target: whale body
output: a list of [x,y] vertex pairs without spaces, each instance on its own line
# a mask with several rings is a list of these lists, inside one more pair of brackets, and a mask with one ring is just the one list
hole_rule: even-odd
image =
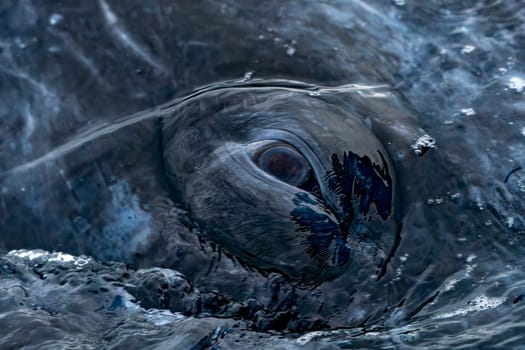
[[[38,8],[21,1],[6,30],[15,40],[2,51],[0,76],[3,123],[0,159],[0,245],[4,251],[35,248],[89,255],[101,261],[121,261],[135,268],[166,268],[178,271],[191,286],[212,297],[204,310],[174,304],[172,311],[248,319],[258,329],[298,331],[392,323],[430,313],[468,259],[475,259],[481,271],[518,262],[525,224],[522,182],[524,155],[522,135],[510,124],[515,118],[505,108],[523,109],[513,94],[506,97],[514,107],[495,107],[478,96],[477,123],[469,122],[472,112],[466,107],[450,120],[439,112],[447,100],[432,101],[431,91],[406,83],[408,66],[392,54],[403,48],[412,49],[410,31],[397,34],[398,25],[363,2],[316,5],[309,1],[286,4],[256,4],[168,1],[150,7],[131,1],[125,3],[102,0],[69,8],[53,2]],[[374,19],[378,31],[364,31],[358,15]],[[426,48],[422,60],[438,49]],[[162,301],[150,301],[152,307],[162,308]],[[463,97],[454,95],[451,103],[459,104]],[[457,84],[450,74],[448,84]]]

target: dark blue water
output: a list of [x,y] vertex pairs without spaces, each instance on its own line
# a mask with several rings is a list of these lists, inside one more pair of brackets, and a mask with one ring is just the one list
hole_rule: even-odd
[[[0,267],[0,349],[75,349],[245,349],[429,348],[444,349],[524,349],[525,290],[524,253],[525,217],[525,6],[521,1],[340,1],[249,4],[234,1],[214,2],[162,1],[146,5],[140,1],[54,2],[4,1],[0,6],[0,232],[2,253]],[[383,115],[392,132],[377,137],[384,142],[394,132],[406,148],[385,145],[396,164],[414,154],[429,152],[436,167],[422,163],[409,169],[397,169],[406,187],[419,195],[406,204],[411,214],[383,272],[385,280],[372,275],[370,286],[357,286],[358,295],[397,295],[397,304],[388,304],[384,312],[356,302],[335,320],[293,328],[280,325],[275,314],[286,309],[286,287],[275,293],[283,307],[252,313],[251,300],[220,300],[221,292],[245,287],[234,275],[245,268],[226,258],[207,281],[196,279],[221,257],[219,248],[185,236],[183,250],[198,246],[210,260],[179,261],[187,270],[177,271],[161,260],[162,244],[150,248],[154,258],[137,264],[122,252],[138,249],[160,207],[172,205],[167,200],[152,208],[143,205],[144,195],[121,179],[127,174],[156,178],[163,174],[155,164],[155,122],[199,102],[203,116],[213,108],[204,99],[219,90],[225,96],[233,96],[244,83],[249,94],[287,92],[292,100],[302,94],[340,107],[346,101],[369,122],[366,113]],[[79,240],[102,221],[106,223],[100,240]],[[263,276],[270,286],[282,276],[273,271]],[[261,282],[259,272],[250,270],[246,278]],[[79,184],[83,177],[92,185],[100,174],[102,186]],[[152,193],[162,192],[157,182],[146,187]],[[297,295],[314,295],[317,288],[297,291]],[[61,195],[69,188],[77,200]],[[154,165],[142,166],[142,158],[150,159]],[[243,103],[231,98],[230,109]]]

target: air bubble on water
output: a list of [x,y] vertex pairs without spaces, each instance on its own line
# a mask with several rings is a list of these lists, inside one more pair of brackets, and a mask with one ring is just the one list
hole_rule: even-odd
[[511,216],[510,216],[505,219],[505,224],[506,224],[508,228],[512,228],[514,224],[514,218]]
[[461,196],[460,193],[457,192],[450,195],[451,200],[452,199],[457,199]]
[[47,258],[48,252],[41,250],[28,250],[23,249],[19,250],[14,250],[9,252],[7,256],[13,256],[22,259],[34,260],[43,258]]
[[477,256],[473,254],[472,254],[468,256],[466,260],[467,263],[469,263],[473,261],[473,260],[477,258]]
[[467,116],[471,116],[476,114],[475,110],[472,108],[464,108],[460,110],[461,113]]
[[309,91],[308,94],[310,96],[316,97],[317,96],[321,96],[321,92],[317,90],[313,91]]
[[472,45],[466,45],[461,49],[461,53],[464,54],[468,54],[472,52],[476,49],[476,47]]
[[286,54],[289,56],[293,56],[295,54],[296,50],[295,46],[297,43],[294,39],[291,43],[287,44],[284,45],[284,46],[286,50]]
[[498,67],[498,70],[502,76],[503,75],[508,71],[508,69],[504,67],[500,67],[499,69]]
[[63,50],[62,49],[60,46],[56,46],[54,45],[47,48],[48,52],[53,53],[57,53]]
[[245,73],[243,78],[242,81],[248,81],[252,79],[254,73],[253,71],[249,71]]
[[443,203],[443,198],[441,197],[436,197],[434,198],[430,198],[427,200],[427,204],[432,205],[439,205]]
[[79,267],[82,267],[88,264],[90,260],[90,259],[82,257],[77,257],[74,262],[75,265]]
[[481,295],[469,301],[468,304],[470,306],[468,311],[481,311],[491,309],[496,307],[502,304],[506,299],[506,297],[488,297],[484,295]]
[[49,24],[53,26],[57,25],[58,24],[63,20],[63,16],[61,14],[53,13],[49,18]]
[[42,250],[28,250],[23,249],[19,250],[14,250],[9,252],[7,255],[18,259],[22,259],[26,263],[33,265],[42,265],[48,263],[57,263],[63,265],[69,265],[73,264],[77,268],[82,268],[92,260],[88,257],[84,256],[79,256],[79,257],[59,252],[52,253]]
[[394,4],[397,6],[402,6],[406,5],[406,4],[405,0],[393,0]]
[[16,36],[15,41],[16,46],[20,48],[21,49],[25,49],[27,47],[27,43],[21,38]]
[[510,78],[509,78],[507,86],[508,86],[508,88],[517,92],[521,92],[524,90],[525,86],[525,79],[515,76]]
[[420,156],[424,155],[429,149],[435,148],[436,144],[435,145],[435,140],[430,136],[427,134],[420,136],[411,146],[415,154],[415,155]]

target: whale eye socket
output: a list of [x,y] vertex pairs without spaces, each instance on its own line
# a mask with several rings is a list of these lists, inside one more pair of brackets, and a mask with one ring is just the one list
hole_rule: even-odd
[[267,149],[260,153],[257,159],[258,166],[263,170],[282,181],[294,186],[299,187],[307,182],[312,172],[308,161],[297,151],[290,147],[279,145]]

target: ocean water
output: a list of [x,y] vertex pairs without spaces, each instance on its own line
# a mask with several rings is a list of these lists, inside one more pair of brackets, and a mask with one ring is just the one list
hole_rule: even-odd
[[[22,0],[0,3],[0,348],[5,349],[339,349],[406,349],[410,348],[461,349],[524,349],[525,291],[524,251],[525,213],[525,5],[520,1],[336,1],[256,2],[120,1],[63,2]],[[301,307],[297,300],[322,290],[323,286],[290,286],[277,271],[264,272],[237,263],[227,250],[206,241],[198,226],[179,222],[192,219],[174,205],[159,162],[159,124],[187,107],[196,106],[203,118],[214,111],[209,95],[232,110],[251,106],[239,95],[254,96],[286,93],[291,102],[303,96],[361,114],[394,160],[402,195],[399,205],[406,218],[379,277],[375,271],[370,283],[345,287],[337,315],[305,323],[287,310]],[[129,252],[140,250],[151,233],[150,222],[161,222],[175,232],[182,253],[171,251],[170,241],[148,247],[149,256],[130,256]],[[269,290],[272,297],[230,297],[247,285]],[[388,129],[374,129],[373,115],[381,115]],[[186,262],[184,255],[195,248],[198,259]],[[405,168],[406,158],[422,155]],[[182,226],[192,227],[184,237]]]

